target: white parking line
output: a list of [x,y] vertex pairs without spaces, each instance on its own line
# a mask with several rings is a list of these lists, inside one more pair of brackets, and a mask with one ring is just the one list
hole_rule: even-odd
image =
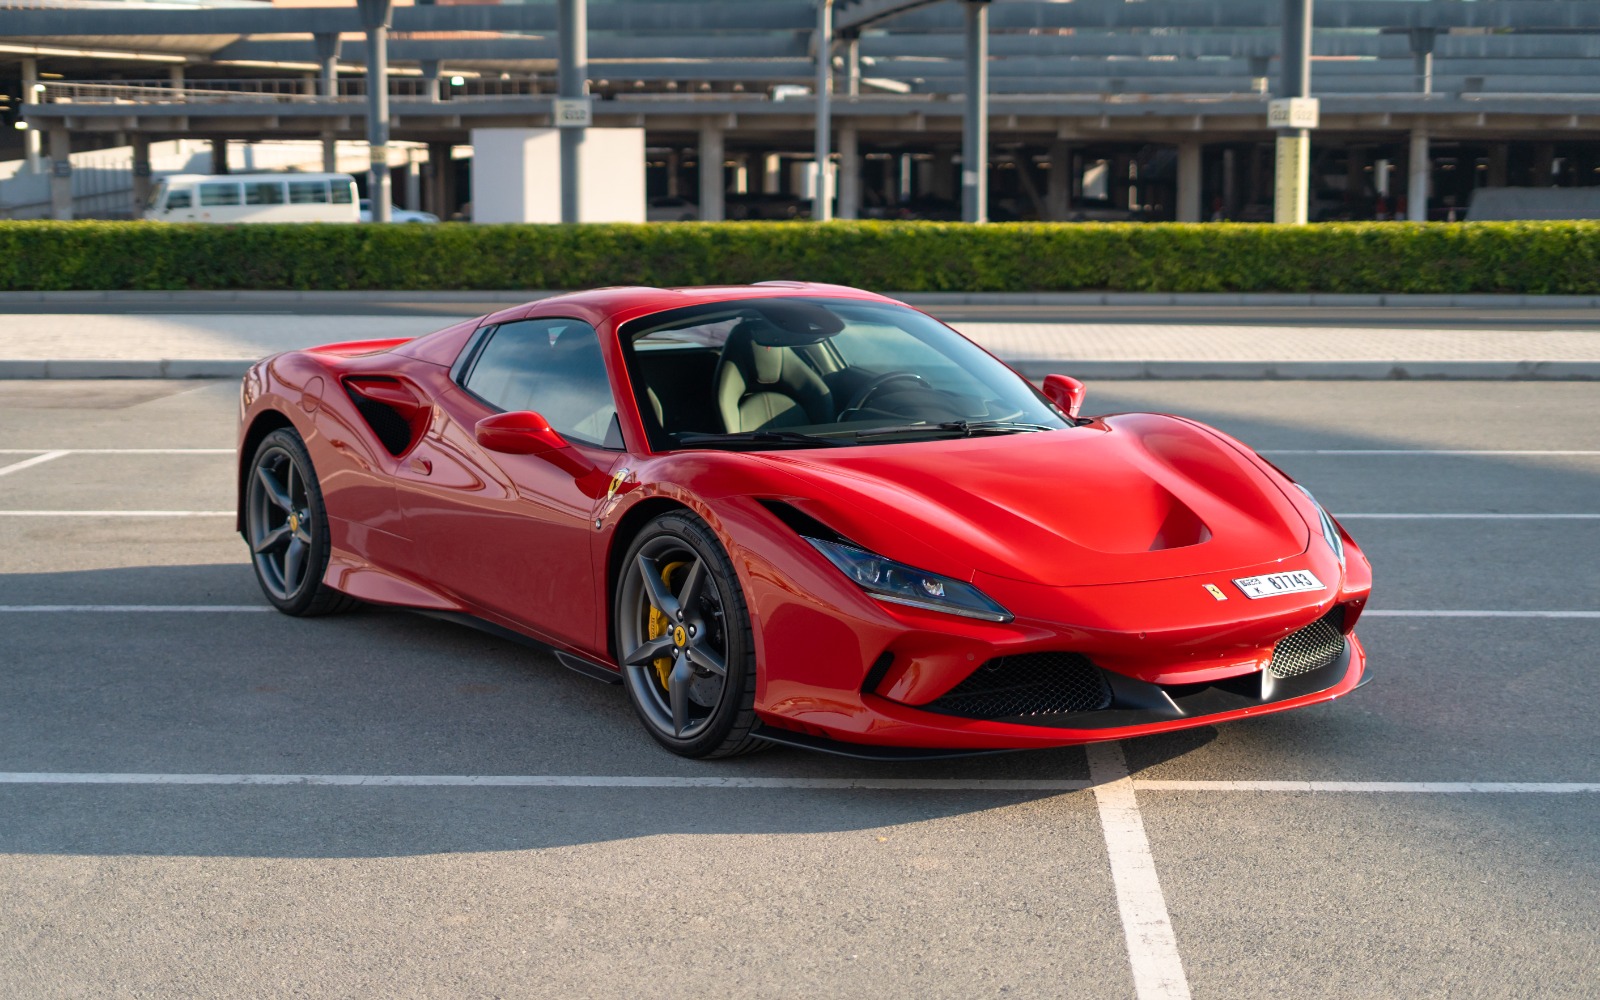
[[1114,883],[1137,997],[1141,1000],[1188,1000],[1190,993],[1168,913],[1122,747],[1117,743],[1097,743],[1085,747]]
[[[0,510],[0,517],[234,517],[234,510]],[[1600,514],[1337,514],[1338,520],[1600,520]]]
[[[228,448],[72,448],[60,450],[62,454],[136,455],[154,455],[220,454],[235,455],[235,449]],[[31,454],[45,451],[48,449],[0,449],[0,454]]]
[[1586,611],[1578,610],[1568,611],[1546,610],[1521,611],[1515,610],[1408,610],[1375,609],[1365,611],[1361,617],[1466,618],[1523,618],[1546,619],[1600,619],[1600,611]]
[[1370,456],[1453,456],[1476,457],[1534,456],[1576,456],[1585,457],[1600,456],[1600,450],[1480,450],[1458,449],[1259,449],[1257,453],[1264,455],[1329,456],[1363,457]]
[[1600,520],[1600,513],[1339,513],[1334,516],[1339,520]]
[[[1077,792],[1097,787],[1094,780],[1060,779],[937,779],[856,777],[848,778],[800,778],[739,776],[538,775],[395,775],[345,774],[39,772],[0,772],[0,784],[22,785],[209,786],[462,787],[824,790]],[[1171,792],[1419,794],[1600,794],[1600,782],[1435,782],[1295,780],[1210,780],[1129,778],[1122,776],[1134,791]],[[1085,747],[1091,758],[1091,773],[1106,782],[1115,771],[1094,769],[1094,758],[1106,747],[1117,748],[1117,744],[1091,744]]]
[[248,613],[273,611],[272,607],[257,605],[9,605],[0,607],[0,613]]
[[66,451],[50,451],[16,463],[0,467],[0,477],[48,462],[65,456],[70,453]]
[[[41,604],[37,605],[0,605],[0,613],[251,613],[273,611],[271,607],[260,605],[160,605]],[[1600,619],[1600,611],[1580,610],[1528,610],[1368,609],[1362,617],[1460,618],[1584,619]]]
[[136,510],[0,510],[0,517],[152,517],[175,518],[210,517],[236,517],[236,511]]
[[1135,787],[1142,791],[1175,791],[1330,793],[1357,793],[1370,794],[1393,793],[1420,794],[1555,794],[1600,793],[1600,783],[1502,782],[1370,782],[1348,781],[1229,781],[1140,779],[1135,781]]
[[413,775],[207,774],[0,772],[0,784],[91,785],[218,785],[414,787],[649,788],[696,789],[950,790],[1071,792],[1089,789],[1090,781],[1061,779],[960,779],[731,777],[567,775]]

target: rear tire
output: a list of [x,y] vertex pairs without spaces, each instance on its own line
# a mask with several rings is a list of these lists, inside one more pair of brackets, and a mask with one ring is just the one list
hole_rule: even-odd
[[693,513],[678,511],[661,515],[646,525],[630,547],[615,586],[613,636],[629,698],[645,729],[666,749],[681,756],[701,759],[733,756],[766,748],[770,743],[750,736],[758,720],[753,707],[756,684],[756,659],[748,612],[734,569],[715,534]]
[[259,585],[269,602],[281,612],[300,618],[348,611],[360,602],[323,583],[331,552],[331,536],[322,494],[308,453],[300,436],[293,429],[283,428],[266,435],[251,458],[245,492],[245,538],[250,547],[252,565]]

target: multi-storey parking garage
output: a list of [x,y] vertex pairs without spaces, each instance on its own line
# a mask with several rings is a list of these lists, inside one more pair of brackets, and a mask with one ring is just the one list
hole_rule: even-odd
[[[1079,0],[1069,3],[1028,0],[758,0],[597,0],[587,9],[587,63],[574,65],[588,83],[595,126],[643,127],[649,139],[649,194],[687,218],[785,217],[810,212],[818,154],[837,164],[837,187],[826,208],[842,217],[1259,219],[1271,217],[1273,152],[1266,102],[1285,93],[1282,24],[1308,5],[1307,0]],[[388,140],[427,145],[426,181],[395,185],[398,197],[449,216],[471,200],[470,173],[450,157],[474,127],[549,125],[558,85],[561,15],[557,3],[390,6],[382,0],[332,10],[240,0],[199,0],[185,8],[32,0],[0,6],[0,71],[26,130],[6,129],[6,155],[56,182],[31,214],[125,214],[147,186],[150,142],[174,138],[211,140],[222,172],[228,143],[293,138],[333,142],[371,138],[370,52],[386,62]],[[1586,187],[1600,182],[1600,81],[1588,70],[1600,46],[1600,3],[1589,0],[1319,0],[1313,10],[1311,90],[1323,108],[1311,145],[1310,218],[1458,218],[1483,187]],[[85,204],[72,182],[72,151],[131,146],[126,194]]]

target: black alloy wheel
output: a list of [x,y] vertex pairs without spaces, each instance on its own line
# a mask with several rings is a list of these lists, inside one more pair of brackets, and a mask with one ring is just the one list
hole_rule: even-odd
[[687,511],[663,514],[645,527],[628,551],[615,588],[613,635],[631,704],[652,736],[671,752],[690,758],[726,757],[764,748],[770,744],[749,735],[756,722],[754,703],[756,665],[748,613],[733,567],[717,538],[703,522]]
[[245,537],[251,549],[253,570],[266,597],[279,611],[296,616],[313,616],[346,611],[358,602],[321,582],[330,558],[330,534],[321,492],[308,454],[297,432],[282,428],[266,436],[256,450],[247,473],[245,513]]

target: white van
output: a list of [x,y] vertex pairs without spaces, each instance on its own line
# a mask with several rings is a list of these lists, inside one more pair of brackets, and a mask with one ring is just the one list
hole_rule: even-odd
[[171,175],[158,183],[142,216],[147,220],[175,222],[251,223],[308,222],[358,222],[359,216],[354,178],[344,173],[260,173],[212,176],[187,174]]

